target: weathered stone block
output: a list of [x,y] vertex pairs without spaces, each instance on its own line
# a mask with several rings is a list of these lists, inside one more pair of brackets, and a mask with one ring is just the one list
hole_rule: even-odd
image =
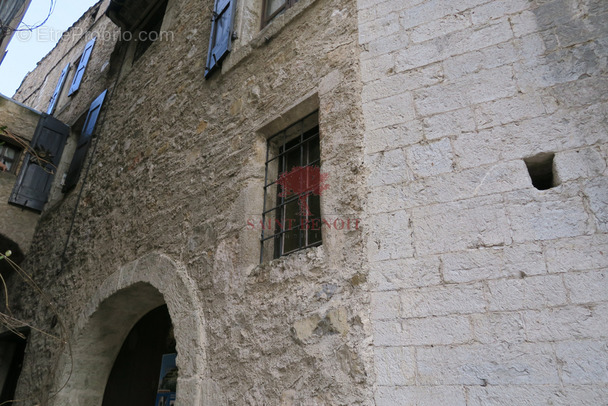
[[371,296],[371,318],[374,320],[390,320],[399,319],[401,312],[401,304],[400,293],[395,291],[383,291],[381,292],[374,292]]
[[556,109],[556,102],[550,98],[537,95],[532,96],[524,94],[511,98],[506,98],[478,105],[475,109],[475,117],[478,124],[479,128],[488,128],[528,119],[534,118],[553,113]]
[[608,347],[605,341],[577,341],[575,342],[565,342],[556,344],[555,349],[558,361],[561,365],[562,374],[562,378],[565,384],[589,384],[608,383]]
[[[587,197],[589,203],[589,207],[593,215],[597,229],[602,232],[608,232],[608,177],[604,176],[603,177],[597,178],[589,182],[585,187],[584,192]],[[598,165],[601,166],[598,161]]]
[[409,122],[397,125],[385,127],[365,132],[364,136],[366,141],[365,152],[369,154],[386,150],[407,146],[418,142],[423,139],[422,123],[418,120],[414,120]]
[[436,316],[455,314],[465,314],[483,312],[486,308],[487,304],[481,284],[458,284],[433,287],[423,287],[416,289],[403,290],[400,295],[402,316],[406,318]]
[[585,149],[574,150],[561,152],[555,155],[554,162],[555,170],[559,183],[574,180],[581,178],[593,178],[602,174],[606,169],[606,163],[605,158],[600,152],[599,148],[583,148]]
[[416,287],[439,285],[441,283],[440,264],[440,260],[438,256],[430,256],[378,262],[371,264],[370,275],[370,281],[374,289],[380,291],[406,289]]
[[516,404],[524,406],[569,406],[573,405],[582,406],[594,406],[602,403],[608,391],[608,389],[600,386],[596,387],[587,385],[583,386],[561,385],[499,385],[495,386],[487,386],[483,387],[479,386],[470,387],[469,392],[469,405],[474,406],[484,406],[488,405],[499,406],[507,406]]
[[507,15],[515,14],[532,7],[528,0],[496,0],[472,9],[471,12],[472,22],[477,25],[480,24],[485,24],[492,20],[501,18]]
[[374,350],[374,361],[378,386],[398,386],[411,385],[415,383],[415,363],[414,350],[406,347],[379,347]]
[[526,311],[521,314],[525,323],[526,329],[525,333],[528,340],[536,342],[543,341],[547,342],[576,340],[593,338],[598,339],[605,338],[608,334],[604,331],[604,327],[608,321],[607,305],[603,304],[592,308],[571,306],[549,309],[545,309],[538,311]]
[[392,406],[396,405],[419,406],[434,406],[438,405],[465,406],[467,403],[464,387],[460,386],[412,386],[390,387],[381,387],[377,389],[375,400],[377,406]]
[[410,34],[410,38],[414,43],[418,43],[448,35],[453,32],[463,30],[472,26],[468,12],[463,13],[455,14],[450,14],[446,16],[412,28]]
[[519,242],[538,240],[544,240],[567,237],[572,237],[591,233],[589,217],[580,198],[573,198],[563,201],[530,202],[526,204],[509,206],[507,211],[514,241]]
[[568,290],[573,303],[590,303],[604,301],[608,300],[608,269],[576,273],[569,273],[564,275],[564,282]]
[[438,317],[414,318],[403,320],[403,327],[408,337],[406,340],[407,345],[415,346],[452,345],[463,344],[472,341],[473,337],[470,320],[467,316],[451,316],[443,317]]
[[434,64],[404,73],[397,73],[369,83],[363,88],[362,95],[363,101],[366,102],[395,95],[400,94],[407,90],[413,90],[433,85],[439,83],[443,80],[443,72],[441,64]]
[[519,279],[508,279],[492,281],[488,281],[489,293],[489,308],[492,310],[498,310],[502,311],[507,310],[536,309],[566,304],[568,300],[567,296],[567,292],[560,275],[548,275],[546,276],[536,276]]
[[418,382],[424,385],[494,385],[499,383],[504,385],[513,384],[519,385],[532,384],[559,384],[559,378],[554,353],[550,344],[534,344],[522,343],[520,344],[481,345],[442,346],[417,348]]
[[404,210],[392,213],[370,216],[368,226],[371,231],[370,237],[368,241],[368,256],[371,261],[380,261],[390,259],[395,259],[412,257],[414,252],[412,244],[412,231],[409,225],[409,216]]
[[388,185],[397,183],[401,183],[413,178],[411,171],[407,165],[404,151],[400,149],[393,149],[388,151],[384,151],[371,155],[366,155],[366,164],[370,169],[370,174],[368,178],[368,186],[377,186]]
[[510,19],[515,37],[519,37],[534,33],[540,29],[537,22],[536,17],[532,11],[528,10],[525,10],[510,17]]
[[574,238],[568,238],[552,242],[545,250],[548,272],[557,273],[596,269],[600,269],[608,267],[608,251],[605,249],[608,244],[608,235],[604,234],[597,234],[597,235]]
[[509,41],[475,51],[453,56],[444,60],[443,63],[446,79],[451,80],[455,80],[464,76],[488,69],[491,69],[514,63],[519,57],[519,53],[513,41]]
[[459,283],[496,278],[505,276],[504,266],[503,251],[500,247],[484,249],[469,250],[445,254],[441,255],[443,266],[442,272],[444,281],[452,283]]
[[399,23],[399,13],[389,13],[391,14],[380,15],[376,20],[361,23],[359,31],[359,43],[364,44],[379,38],[384,37],[396,32],[400,30]]
[[364,113],[369,117],[368,130],[372,130],[393,125],[407,123],[415,118],[414,101],[411,93],[405,92],[397,95],[372,101],[363,105]]
[[424,119],[424,134],[427,139],[437,139],[449,136],[466,132],[472,132],[476,130],[476,124],[474,114],[471,108],[466,108],[442,113],[431,116]]
[[496,313],[491,313],[475,314],[470,316],[473,330],[475,336],[475,340],[483,344],[514,343],[520,343],[526,341],[526,325],[523,318],[519,312],[498,312]]
[[405,345],[407,337],[400,320],[376,320],[372,322],[374,347],[400,347]]
[[504,208],[499,199],[475,198],[454,203],[439,204],[426,207],[417,208],[412,211],[412,219],[415,238],[414,242],[417,252],[423,255],[427,254],[457,251],[474,248],[510,244],[511,240],[509,226]]
[[513,70],[509,65],[485,71],[469,75],[462,79],[449,84],[437,85],[415,92],[414,97],[416,104],[417,111],[421,116],[425,116],[461,108],[474,104],[485,102],[515,95],[517,90],[513,76]]
[[527,242],[529,243],[515,244],[505,247],[503,252],[505,267],[505,273],[508,275],[528,276],[533,275],[544,274],[547,272],[547,268],[541,244],[534,242]]
[[406,153],[409,166],[417,177],[426,177],[452,171],[454,166],[451,142],[449,138],[443,138],[441,140],[427,144],[421,144],[415,145],[407,149]]

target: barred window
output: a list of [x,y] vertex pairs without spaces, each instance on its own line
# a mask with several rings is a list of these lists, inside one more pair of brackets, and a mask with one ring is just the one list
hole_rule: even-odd
[[318,117],[318,112],[315,112],[268,139],[267,146],[266,171],[264,189],[264,210],[262,216],[261,250],[260,261],[278,257],[310,247],[317,246],[322,243],[320,224],[321,213],[320,208],[319,184],[322,180],[320,173],[320,151]]

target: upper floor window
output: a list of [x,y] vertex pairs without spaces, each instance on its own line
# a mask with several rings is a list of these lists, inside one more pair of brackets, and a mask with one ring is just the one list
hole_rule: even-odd
[[264,189],[264,209],[262,217],[262,243],[261,262],[266,256],[275,258],[310,247],[322,244],[319,186],[322,181],[320,171],[320,153],[318,113],[315,112],[268,139],[267,146],[266,173]]
[[283,12],[287,9],[293,6],[299,0],[264,0],[264,7],[262,15],[262,27],[266,26],[270,21]]
[[20,148],[13,146],[4,141],[0,141],[0,171],[6,171],[10,173],[15,173],[17,165],[18,165],[21,152]]
[[215,0],[212,16],[212,22],[210,39],[206,66],[204,75],[207,80],[212,73],[220,68],[222,61],[232,49],[232,39],[234,32],[233,30],[234,12],[236,0]]
[[150,47],[152,43],[158,40],[161,36],[161,29],[168,2],[166,1],[160,3],[143,24],[137,34],[136,38],[137,44],[135,48],[133,59],[134,62],[140,58],[146,51]]
[[79,90],[86,69],[94,46],[96,41],[96,37],[88,41],[84,48],[83,52],[75,64],[76,68],[69,91],[68,96],[72,95]]

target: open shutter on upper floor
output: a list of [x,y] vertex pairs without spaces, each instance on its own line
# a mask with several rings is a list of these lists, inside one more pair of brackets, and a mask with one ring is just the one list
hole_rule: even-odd
[[82,55],[77,69],[74,76],[68,95],[71,95],[76,92],[79,88],[92,51],[95,44],[96,38],[92,38],[86,45]]
[[91,105],[89,110],[71,163],[68,171],[62,191],[65,193],[73,188],[78,182],[81,170],[85,160],[90,143],[91,136],[93,135],[99,114],[105,98],[107,91],[106,90],[96,98]]
[[214,9],[209,47],[207,61],[207,65],[205,69],[205,78],[209,77],[211,73],[219,67],[219,64],[231,49],[233,26],[234,6],[237,0],[216,0]]
[[51,116],[44,115],[40,120],[30,146],[32,151],[27,152],[8,203],[38,211],[42,210],[48,198],[53,179],[58,167],[69,132],[69,127],[63,123]]
[[57,85],[51,98],[49,104],[47,111],[47,114],[52,115],[55,109],[57,101],[60,95],[70,68],[70,64],[69,61],[63,70],[59,78]]

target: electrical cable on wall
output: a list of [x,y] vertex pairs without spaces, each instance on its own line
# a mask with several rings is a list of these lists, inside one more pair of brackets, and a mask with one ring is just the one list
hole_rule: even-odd
[[[35,24],[31,26],[22,21],[23,22],[19,23],[27,28],[11,28],[10,26],[6,25],[0,20],[0,32],[4,35],[16,32],[28,31],[32,31],[43,26],[49,19],[53,13],[56,5],[56,0],[50,0],[50,4],[49,11],[43,21]],[[10,20],[8,23],[10,24]]]

